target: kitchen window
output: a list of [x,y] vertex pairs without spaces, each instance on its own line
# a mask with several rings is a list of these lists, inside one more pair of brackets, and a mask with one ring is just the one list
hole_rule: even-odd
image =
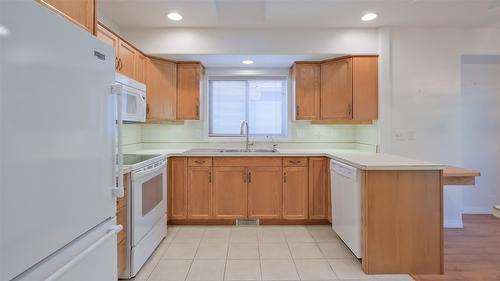
[[260,77],[255,79],[246,79],[242,80],[230,79],[209,79],[209,137],[225,137],[240,136],[240,127],[242,122],[245,121],[249,123],[249,134],[253,136],[286,136],[287,132],[287,77],[279,78],[264,78]]

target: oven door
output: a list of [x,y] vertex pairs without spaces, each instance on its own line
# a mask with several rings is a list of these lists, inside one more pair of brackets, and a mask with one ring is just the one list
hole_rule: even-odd
[[122,94],[123,100],[122,104],[123,112],[123,120],[131,122],[146,122],[146,98],[145,93],[137,89],[124,85],[123,88],[123,96]]
[[154,227],[166,214],[166,202],[167,198],[166,189],[167,176],[166,167],[166,159],[158,162],[138,171],[132,172],[132,246],[137,245]]

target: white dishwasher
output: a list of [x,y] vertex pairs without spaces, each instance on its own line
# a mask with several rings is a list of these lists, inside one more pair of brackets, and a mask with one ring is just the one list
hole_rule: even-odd
[[331,159],[330,165],[331,181],[332,227],[333,229],[356,256],[357,258],[361,258],[362,254],[362,240],[361,189],[361,174],[359,169]]

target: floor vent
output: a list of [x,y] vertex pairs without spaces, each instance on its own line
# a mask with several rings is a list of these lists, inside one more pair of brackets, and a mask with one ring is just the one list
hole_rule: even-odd
[[236,222],[236,226],[255,226],[259,225],[259,220],[257,219],[237,219]]

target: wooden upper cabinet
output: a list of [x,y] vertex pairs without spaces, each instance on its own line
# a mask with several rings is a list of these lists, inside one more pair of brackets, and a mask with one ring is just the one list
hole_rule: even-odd
[[294,115],[296,120],[320,120],[320,64],[316,63],[295,63],[292,67],[292,94],[294,98],[295,106],[295,113]]
[[151,122],[176,119],[176,88],[177,64],[175,63],[163,60],[152,58],[146,61],[146,75],[147,97],[147,118],[148,122]]
[[90,33],[94,34],[95,30],[96,18],[95,20],[96,14],[95,15],[96,7],[96,0],[36,0],[40,3],[46,6],[56,12],[62,15],[68,19],[72,22],[85,29]]
[[100,40],[106,43],[107,43],[113,47],[115,51],[115,69],[117,70],[119,64],[118,63],[118,47],[120,39],[113,33],[100,24],[97,25],[96,35]]
[[187,207],[188,203],[187,200],[188,196],[187,187],[187,157],[174,157],[169,159],[169,171],[168,178],[169,182],[168,189],[168,193],[169,193],[167,206],[168,208],[168,219],[187,219]]
[[352,119],[353,96],[352,87],[352,66],[353,58],[345,58],[347,59],[336,60],[325,62],[321,64],[321,105],[320,114],[322,120],[335,119],[339,119],[348,120]]
[[212,203],[212,168],[204,166],[189,166],[188,169],[188,219],[208,219],[211,217]]
[[292,166],[283,168],[283,219],[308,219],[308,168],[303,166]]
[[213,170],[214,177],[213,192],[213,216],[217,219],[230,219],[247,218],[247,167],[214,167]]
[[138,51],[134,49],[131,45],[120,39],[118,46],[118,72],[126,76],[131,78],[135,78],[136,59]]
[[176,119],[181,120],[200,120],[200,104],[202,89],[203,66],[199,63],[179,63],[177,67],[177,106]]
[[328,197],[329,193],[328,192],[328,158],[320,157],[309,157],[309,171],[308,169],[309,176],[309,219],[328,219],[328,205],[330,201]]
[[146,67],[148,58],[146,57],[142,54],[138,52],[136,57],[135,64],[135,80],[145,84],[146,82]]
[[282,198],[282,171],[281,167],[248,167],[248,218],[265,219],[277,219],[281,218]]
[[353,100],[353,120],[378,120],[378,56],[364,56],[362,57],[353,57]]

